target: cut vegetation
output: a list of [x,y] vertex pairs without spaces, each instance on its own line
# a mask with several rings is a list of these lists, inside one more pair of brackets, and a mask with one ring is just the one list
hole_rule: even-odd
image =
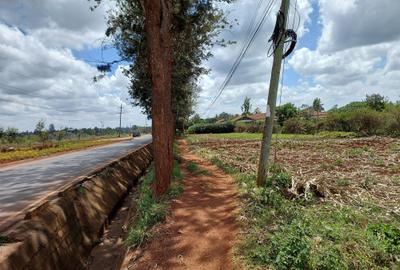
[[190,136],[191,148],[227,172],[234,175],[242,195],[240,220],[242,224],[242,239],[236,250],[236,258],[245,268],[254,269],[398,269],[400,265],[400,193],[399,174],[395,169],[400,160],[399,139],[380,137],[349,139],[334,139],[294,137],[274,140],[272,153],[276,153],[275,163],[270,169],[270,176],[266,185],[260,188],[255,185],[260,142],[241,134],[242,139],[226,137],[220,134]]

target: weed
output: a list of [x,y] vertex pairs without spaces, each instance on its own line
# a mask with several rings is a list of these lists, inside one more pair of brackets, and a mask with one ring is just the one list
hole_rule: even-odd
[[351,158],[361,157],[364,152],[365,151],[361,148],[352,148],[346,151],[346,155]]
[[394,174],[400,174],[400,165],[398,164],[394,165],[389,166],[389,171]]
[[292,186],[292,182],[291,175],[287,172],[278,172],[280,173],[276,173],[271,176],[272,180],[272,182],[276,184],[277,187],[282,188],[289,188]]
[[400,228],[392,224],[380,223],[375,223],[369,225],[367,229],[367,234],[370,245],[374,247],[377,251],[376,261],[381,264],[387,264],[391,261],[397,261],[398,266],[400,262]]
[[173,180],[182,180],[183,178],[182,172],[179,166],[179,162],[175,160],[174,159],[173,167],[172,176]]
[[363,184],[362,182],[362,187],[368,190],[372,188],[373,185],[376,185],[377,181],[377,180],[375,176],[366,176],[364,179]]
[[325,171],[329,171],[335,169],[335,165],[332,164],[322,163],[320,166],[321,169]]
[[86,193],[86,190],[84,186],[82,185],[84,184],[79,184],[76,188],[78,192],[78,193],[82,195]]
[[154,178],[154,170],[153,166],[145,176],[140,186],[139,190],[140,194],[137,203],[137,215],[135,221],[130,227],[125,243],[129,246],[138,246],[152,236],[150,229],[158,223],[163,221],[168,213],[167,206],[167,199],[179,196],[183,191],[183,187],[181,183],[175,182],[183,178],[177,161],[174,161],[173,176],[173,180],[175,180],[171,185],[167,195],[157,200],[153,197],[151,185]]
[[172,198],[176,198],[183,193],[183,189],[184,190],[182,185],[177,183],[171,183],[171,184],[168,195]]
[[344,165],[344,161],[341,159],[337,159],[336,161],[335,159],[334,165],[337,166],[343,166]]
[[400,176],[394,176],[392,179],[392,181],[393,185],[398,186],[400,186]]
[[341,178],[336,181],[336,182],[338,186],[349,186],[350,184],[350,180],[346,178]]
[[376,166],[383,167],[386,165],[384,160],[380,158],[376,158],[374,161],[374,163]]
[[198,171],[199,170],[199,166],[195,163],[191,161],[189,161],[186,167],[187,168],[189,172],[194,173]]
[[338,247],[329,245],[318,251],[318,252],[312,259],[312,263],[311,261],[312,267],[310,268],[314,269],[323,270],[343,270],[348,269],[348,268],[344,262],[343,257]]
[[272,262],[278,270],[281,269],[309,269],[309,260],[311,247],[311,243],[307,227],[304,223],[299,221],[295,221],[288,225],[281,226],[281,229],[277,233],[272,236],[271,241],[271,250],[270,254]]

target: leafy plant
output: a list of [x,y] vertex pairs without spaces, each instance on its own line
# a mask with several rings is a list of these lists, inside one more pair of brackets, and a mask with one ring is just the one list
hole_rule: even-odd
[[338,184],[336,185],[343,186],[349,186],[350,184],[350,180],[345,178],[342,178],[338,179],[336,183]]
[[363,188],[368,189],[368,190],[372,188],[371,187],[377,183],[377,180],[375,176],[366,176],[362,184]]
[[308,235],[308,230],[303,222],[294,221],[290,225],[282,226],[278,232],[272,236],[271,241],[271,251],[270,255],[273,263],[277,269],[309,269],[309,260],[311,248],[311,242]]

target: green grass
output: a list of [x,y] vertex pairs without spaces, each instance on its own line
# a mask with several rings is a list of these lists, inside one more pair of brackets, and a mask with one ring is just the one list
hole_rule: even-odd
[[204,175],[209,176],[211,175],[209,171],[206,170],[201,168],[199,165],[192,161],[189,161],[186,167],[188,171],[195,175]]
[[0,163],[5,163],[25,159],[42,157],[57,153],[70,151],[83,149],[94,146],[98,146],[113,143],[109,140],[82,140],[80,141],[65,141],[60,143],[53,147],[46,148],[41,150],[36,150],[28,148],[24,148],[11,152],[0,153]]
[[[222,133],[220,134],[193,134],[188,136],[189,142],[202,141],[210,139],[236,139],[241,140],[245,139],[250,140],[262,140],[262,133]],[[322,132],[314,135],[304,134],[273,134],[273,139],[287,139],[308,140],[328,138],[345,138],[354,137],[353,133],[343,132]]]
[[[367,205],[354,207],[350,206],[339,206],[329,202],[320,202],[314,199],[306,200],[300,198],[291,200],[284,197],[281,191],[281,187],[288,187],[291,175],[280,166],[270,169],[270,177],[264,187],[256,187],[256,174],[239,173],[237,169],[227,166],[213,152],[205,150],[200,153],[225,171],[232,174],[236,180],[241,194],[241,208],[242,236],[235,250],[235,256],[245,268],[250,269],[383,269],[400,269],[400,219],[394,216],[387,216],[385,211],[377,206],[369,207]],[[347,179],[337,179],[344,185],[349,184]]]
[[345,178],[339,178],[341,179],[337,179],[337,181],[336,181],[338,186],[349,186],[350,184],[350,180]]
[[125,241],[126,245],[133,247],[140,246],[145,241],[152,237],[151,227],[165,220],[168,213],[168,202],[170,199],[178,197],[183,191],[183,186],[180,181],[183,177],[181,172],[179,163],[175,159],[172,175],[173,180],[169,189],[168,193],[158,200],[153,197],[152,188],[152,184],[154,180],[154,169],[152,166],[148,172],[144,177],[139,189],[139,197],[137,203],[137,213],[134,222],[130,226],[127,237]]

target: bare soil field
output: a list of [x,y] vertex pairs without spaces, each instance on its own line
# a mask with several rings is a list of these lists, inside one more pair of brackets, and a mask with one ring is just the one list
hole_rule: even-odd
[[[290,171],[292,176],[293,186],[310,182],[320,185],[324,192],[325,198],[339,204],[349,204],[356,205],[366,203],[374,204],[387,209],[388,213],[394,213],[400,216],[400,140],[386,137],[374,137],[373,138],[341,139],[309,140],[275,140],[273,144],[271,161],[281,164]],[[216,139],[196,142],[192,144],[192,148],[209,150],[217,154],[224,163],[237,168],[242,172],[256,173],[261,143],[257,140],[220,140]]]
[[192,150],[233,176],[239,188],[241,201],[241,206],[239,220],[241,225],[240,240],[235,249],[235,259],[242,269],[400,269],[400,139],[384,137],[354,138],[333,138],[284,136],[273,139],[270,173],[265,186],[256,187],[256,175],[261,144],[260,139],[242,134],[213,136],[213,135],[193,135],[188,137]]

